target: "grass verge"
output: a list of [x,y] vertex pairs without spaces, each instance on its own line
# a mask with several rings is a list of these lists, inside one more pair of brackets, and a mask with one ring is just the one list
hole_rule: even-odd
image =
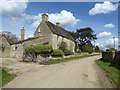
[[10,74],[5,70],[4,69],[0,69],[0,85],[2,86],[6,84],[13,79],[16,75],[14,74]]
[[120,79],[120,75],[119,77],[120,73],[120,68],[117,67],[119,66],[113,65],[112,64],[112,63],[105,60],[99,59],[101,60],[97,60],[96,62],[100,67],[106,71],[114,83],[116,83],[117,86],[120,87],[120,80],[119,82]]
[[93,54],[89,55],[85,55],[81,56],[73,57],[62,59],[51,59],[50,62],[45,62],[39,64],[46,65],[55,64],[68,61],[73,60],[79,59],[82,58],[86,58],[87,57],[101,55],[99,54]]

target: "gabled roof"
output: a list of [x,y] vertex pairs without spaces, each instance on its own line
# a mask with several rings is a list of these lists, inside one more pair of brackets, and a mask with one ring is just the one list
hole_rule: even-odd
[[0,34],[0,38],[5,37],[8,43],[11,44],[9,40],[7,38],[5,34]]
[[45,21],[47,25],[53,34],[58,34],[56,35],[62,36],[68,39],[75,41],[69,32],[63,28],[59,26],[57,26],[48,21]]

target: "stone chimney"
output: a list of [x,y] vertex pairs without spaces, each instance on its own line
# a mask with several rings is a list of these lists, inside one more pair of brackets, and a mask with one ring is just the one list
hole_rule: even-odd
[[58,22],[57,21],[56,26],[60,26],[60,22]]
[[48,15],[46,14],[42,14],[42,21],[48,21]]
[[25,31],[24,26],[22,26],[21,33],[21,40],[24,40],[25,35]]

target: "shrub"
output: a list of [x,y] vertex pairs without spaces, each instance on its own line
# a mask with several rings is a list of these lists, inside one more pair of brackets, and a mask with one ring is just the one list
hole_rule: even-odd
[[41,52],[39,53],[43,54],[47,54],[52,52],[53,50],[51,46],[49,45],[41,45],[39,46],[41,50]]
[[63,51],[62,50],[54,49],[52,54],[50,55],[55,57],[62,56],[63,55]]
[[95,52],[99,52],[100,50],[100,49],[97,45],[95,48]]
[[34,46],[30,46],[26,48],[25,47],[25,52],[28,53],[36,52],[34,50]]
[[110,48],[109,51],[117,51],[113,48]]
[[62,41],[59,45],[59,49],[63,51],[66,50],[67,46],[66,42]]
[[53,49],[52,48],[50,45],[39,45],[35,46],[30,46],[26,48],[25,47],[25,52],[28,53],[35,52],[33,53],[40,54],[47,54],[51,53]]
[[81,53],[81,50],[79,50],[75,53]]
[[88,52],[90,55],[93,51],[93,49],[90,45],[86,45],[82,47],[82,49],[84,52]]
[[73,52],[71,52],[71,51],[66,49],[66,50],[63,51],[65,56],[67,56],[73,54]]

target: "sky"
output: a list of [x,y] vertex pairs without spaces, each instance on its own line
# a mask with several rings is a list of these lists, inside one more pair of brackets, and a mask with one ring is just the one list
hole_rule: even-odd
[[76,29],[84,28],[89,27],[90,27],[94,30],[94,34],[97,34],[98,39],[94,42],[92,43],[96,45],[97,45],[102,49],[109,45],[112,46],[114,45],[113,38],[114,37],[115,37],[116,47],[117,49],[118,41],[118,7],[117,2],[111,2],[107,1],[101,2],[29,2],[26,0],[22,0],[25,2],[14,2],[14,0],[3,0],[2,4],[1,2],[0,5],[0,21],[3,21],[1,22],[0,23],[0,31],[9,31],[15,34],[19,37],[20,37],[20,32],[23,25],[25,28],[25,38],[27,38],[32,37],[38,25],[40,24],[41,20],[41,15],[45,13],[48,14],[49,18],[48,20],[53,23],[60,22],[61,27],[62,27],[69,31],[74,31],[75,33]]

